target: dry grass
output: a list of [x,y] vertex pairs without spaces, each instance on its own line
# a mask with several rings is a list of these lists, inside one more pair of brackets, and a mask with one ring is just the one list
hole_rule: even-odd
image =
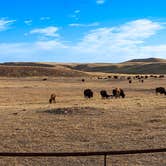
[[[20,152],[63,152],[116,150],[166,147],[166,105],[166,96],[156,96],[153,89],[158,86],[165,86],[165,79],[149,79],[143,84],[136,81],[132,84],[128,84],[128,80],[99,80],[87,78],[85,82],[81,82],[81,78],[63,78],[65,77],[50,78],[46,81],[42,81],[40,76],[35,78],[0,78],[0,111],[0,119],[1,123],[0,128],[0,147],[1,151]],[[18,158],[0,158],[0,165],[54,165],[77,166],[81,165],[88,166],[95,166],[102,165],[102,157],[81,157],[79,158],[26,158],[22,159]],[[150,165],[154,166],[158,165],[162,166],[166,165],[166,154],[155,154],[151,155],[131,155],[116,157],[108,157],[108,165],[122,166],[129,165],[133,166]],[[99,95],[100,90],[105,89],[111,93],[113,87],[120,87],[125,90],[127,97],[124,99],[118,99],[102,100]],[[95,97],[91,100],[83,99],[83,89],[90,88],[95,92]],[[48,104],[49,95],[53,92],[57,93],[57,103],[52,105]]]

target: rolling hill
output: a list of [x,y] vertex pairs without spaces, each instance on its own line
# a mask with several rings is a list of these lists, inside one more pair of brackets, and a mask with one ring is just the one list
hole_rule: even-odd
[[84,72],[80,71],[79,71],[65,67],[61,65],[52,65],[37,63],[6,63],[0,65],[0,76],[11,77],[24,77],[41,76],[50,76],[57,77],[59,76],[70,77],[87,76],[88,74]]
[[1,63],[0,66],[0,76],[13,77],[20,77],[41,76],[51,76],[56,77],[61,76],[68,77],[72,77],[89,76],[89,74],[94,74],[94,72],[108,73],[112,73],[133,74],[166,74],[166,61],[165,59],[153,58],[150,58],[146,59],[135,59],[128,61],[120,63],[114,64],[116,63],[88,63],[84,64],[72,63],[56,63],[52,62],[48,63],[41,62],[43,63],[22,62],[15,62]]
[[98,72],[111,73],[115,73],[132,74],[166,74],[166,60],[164,59],[152,58],[148,58],[150,59],[136,59],[128,61],[121,63],[116,64],[108,63],[104,63],[86,64],[80,64],[76,65],[73,67],[72,68],[76,70],[91,72]]
[[145,59],[133,59],[129,61],[126,62],[142,62],[146,63],[147,61],[147,63],[154,62],[166,62],[166,59],[156,58],[149,58]]

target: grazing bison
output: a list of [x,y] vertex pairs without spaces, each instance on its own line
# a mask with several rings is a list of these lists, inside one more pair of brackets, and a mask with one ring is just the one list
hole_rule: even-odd
[[114,97],[117,98],[121,98],[119,97],[125,98],[125,94],[123,90],[124,89],[119,88],[115,88],[115,90],[114,88],[112,92]]
[[114,76],[114,79],[118,79],[118,76]]
[[160,75],[159,78],[164,78],[165,76],[164,75]]
[[107,99],[112,96],[106,93],[108,92],[106,90],[102,90],[101,89],[100,94],[103,100],[104,99]]
[[98,77],[98,79],[102,79],[102,77]]
[[54,94],[55,93],[51,94],[49,101],[50,104],[54,102],[55,103],[56,103],[56,99],[55,101],[56,95]]
[[80,80],[83,82],[85,82],[85,79]]
[[89,98],[89,99],[93,97],[93,91],[90,89],[85,89],[84,92],[84,96],[85,98]]
[[164,87],[157,87],[155,90],[157,96],[158,93],[163,94],[165,94],[166,96],[166,91]]
[[132,82],[132,80],[129,80],[129,84],[133,83]]
[[131,77],[129,76],[128,75],[127,80],[131,80]]

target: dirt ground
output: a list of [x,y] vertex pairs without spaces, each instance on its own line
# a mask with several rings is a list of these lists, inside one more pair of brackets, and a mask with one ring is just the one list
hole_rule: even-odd
[[[43,82],[41,77],[36,77],[32,78],[0,78],[0,142],[0,152],[63,152],[121,150],[155,148],[166,148],[166,96],[162,95],[156,95],[154,91],[155,87],[161,86],[166,87],[166,79],[153,78],[147,79],[143,84],[135,80],[130,85],[127,80],[98,80],[95,78],[85,78],[85,82],[81,82],[81,78],[65,78],[61,77],[53,78],[49,78]],[[88,157],[48,158],[12,158],[0,157],[0,165],[7,165],[12,166],[17,165],[22,166],[28,166],[32,165],[37,166],[49,165],[60,166],[99,166],[103,165],[103,157]],[[109,156],[107,161],[109,166],[166,166],[166,153],[159,153],[157,154],[141,155]],[[102,100],[99,94],[100,90],[106,89],[110,94],[115,87],[123,88],[126,94],[126,99],[114,99]],[[89,100],[83,98],[83,90],[90,87],[94,92],[94,98]],[[57,97],[57,103],[49,105],[48,100],[51,93],[56,93]]]

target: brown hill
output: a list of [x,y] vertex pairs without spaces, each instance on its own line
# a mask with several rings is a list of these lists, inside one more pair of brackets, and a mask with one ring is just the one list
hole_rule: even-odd
[[[135,59],[128,61],[127,60],[127,64],[129,62],[143,62],[147,63],[158,62],[162,62],[160,63],[165,62],[166,62],[166,59],[156,58],[148,58],[146,59]],[[124,63],[126,63],[125,61]]]
[[93,72],[97,72],[112,73],[116,73],[133,74],[166,74],[166,61],[165,59],[153,58],[150,58],[146,59],[136,59],[121,63],[116,64],[108,63],[103,63],[85,64],[79,64],[72,67],[73,69],[82,71]]
[[59,76],[70,77],[76,77],[89,75],[87,73],[80,71],[76,71],[76,70],[61,66],[58,65],[53,67],[41,67],[41,64],[40,67],[34,66],[23,66],[17,65],[19,66],[13,65],[15,66],[9,65],[0,65],[0,76],[11,77],[23,77],[40,76],[51,76],[55,77]]
[[88,76],[93,73],[93,76],[95,73],[93,72],[112,73],[133,74],[166,74],[166,61],[165,59],[153,58],[149,58],[147,59],[136,59],[121,63],[113,64],[115,63],[95,63],[83,64],[69,63],[65,64],[61,63],[45,63],[19,62],[11,62],[0,64],[0,76],[15,77],[19,77],[38,76],[51,76],[55,77],[58,76],[71,77]]

